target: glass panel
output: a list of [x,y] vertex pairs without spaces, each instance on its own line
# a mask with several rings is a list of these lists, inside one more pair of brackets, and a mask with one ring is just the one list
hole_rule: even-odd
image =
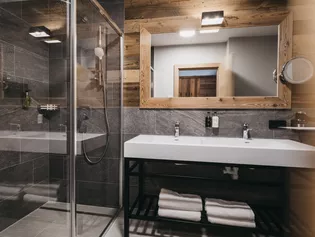
[[69,5],[67,1],[53,0],[32,0],[26,1],[13,0],[9,1],[0,1],[0,125],[0,236],[34,236],[54,236],[65,237],[70,236],[69,210],[67,151],[67,138],[66,134],[67,122],[67,90],[69,57],[68,53],[69,49],[67,40],[68,9]]
[[120,37],[101,14],[99,9],[88,0],[83,0],[77,2],[77,107],[77,141],[82,144],[78,147],[78,155],[76,159],[77,219],[77,234],[81,236],[100,236],[115,215],[119,207],[119,181],[120,157],[120,131],[121,127],[120,122],[121,103],[120,52]]

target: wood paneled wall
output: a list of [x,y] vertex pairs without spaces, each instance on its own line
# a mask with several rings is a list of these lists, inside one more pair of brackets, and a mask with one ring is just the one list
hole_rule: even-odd
[[[283,18],[283,14],[286,14],[288,10],[293,11],[294,23],[294,36],[293,40],[294,56],[305,56],[311,60],[315,66],[315,26],[314,22],[315,0],[281,0],[275,1],[249,0],[245,1],[237,0],[233,1],[225,0],[211,0],[207,1],[199,0],[188,0],[184,1],[172,0],[157,0],[153,1],[145,0],[125,0],[126,17],[125,26],[125,70],[127,70],[125,80],[125,91],[128,92],[125,96],[125,106],[139,106],[139,96],[135,88],[139,88],[136,81],[139,73],[133,73],[139,70],[140,50],[140,39],[139,30],[140,26],[144,26],[152,32],[157,33],[162,29],[165,31],[171,31],[178,30],[180,26],[189,22],[196,27],[200,27],[200,18],[201,12],[209,10],[225,10],[225,20],[223,27],[230,26],[234,26],[241,27],[254,24],[266,24],[266,19],[270,22],[276,22]],[[310,108],[315,106],[315,86],[314,79],[308,83],[303,85],[293,86],[292,91],[292,108]],[[132,74],[129,70],[133,70]],[[132,100],[132,103],[127,102]]]
[[242,27],[256,25],[266,25],[279,24],[288,11],[287,4],[287,0],[268,1],[264,0],[211,0],[207,1],[199,0],[187,0],[183,1],[173,0],[125,0],[126,17],[125,24],[125,63],[124,67],[125,71],[124,98],[124,105],[128,107],[139,107],[139,88],[138,81],[135,81],[139,74],[140,64],[139,66],[140,56],[140,36],[139,32],[141,25],[152,33],[167,32],[172,32],[177,31],[182,27],[191,27],[200,28],[201,13],[205,11],[220,10],[225,10],[225,20],[222,27]]

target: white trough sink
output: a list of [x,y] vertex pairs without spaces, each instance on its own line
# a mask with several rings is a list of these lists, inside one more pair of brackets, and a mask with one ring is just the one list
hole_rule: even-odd
[[124,156],[128,158],[142,158],[164,160],[187,161],[215,163],[236,164],[256,165],[263,166],[290,167],[301,168],[315,168],[315,147],[289,140],[277,139],[257,139],[247,140],[240,138],[206,137],[196,137],[182,136],[177,139],[173,136],[144,135],[140,135],[124,143]]
[[[10,131],[0,131],[0,151],[12,151],[25,152],[44,153],[67,154],[67,140],[66,133],[58,132],[47,132],[25,131],[14,132]],[[82,141],[85,141],[86,145],[87,151],[93,150],[105,145],[106,138],[105,134],[99,134],[85,133],[87,134],[77,133],[77,152],[79,155],[83,153],[82,150]]]

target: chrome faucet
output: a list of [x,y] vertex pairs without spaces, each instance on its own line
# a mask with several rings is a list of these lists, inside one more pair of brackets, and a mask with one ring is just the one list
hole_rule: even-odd
[[251,139],[250,131],[253,129],[249,129],[249,124],[245,123],[243,125],[243,139],[247,140]]
[[15,133],[16,132],[22,131],[21,130],[21,125],[16,123],[9,123],[10,129],[12,131],[14,131],[10,128],[13,126],[16,127]]
[[178,138],[180,134],[180,122],[176,122],[175,125],[175,138]]

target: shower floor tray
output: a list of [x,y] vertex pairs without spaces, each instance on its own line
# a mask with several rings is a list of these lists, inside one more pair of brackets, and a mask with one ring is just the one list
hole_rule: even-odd
[[[69,219],[70,212],[68,210],[68,205],[64,203],[53,202],[49,202],[29,214],[20,220],[16,222],[1,232],[0,233],[0,237],[16,237],[20,236],[29,237],[69,237],[70,230]],[[78,236],[87,237],[93,236],[94,237],[102,236],[103,233],[107,226],[115,215],[118,209],[113,208],[99,207],[84,205],[77,205],[78,209],[77,216],[77,230]]]

